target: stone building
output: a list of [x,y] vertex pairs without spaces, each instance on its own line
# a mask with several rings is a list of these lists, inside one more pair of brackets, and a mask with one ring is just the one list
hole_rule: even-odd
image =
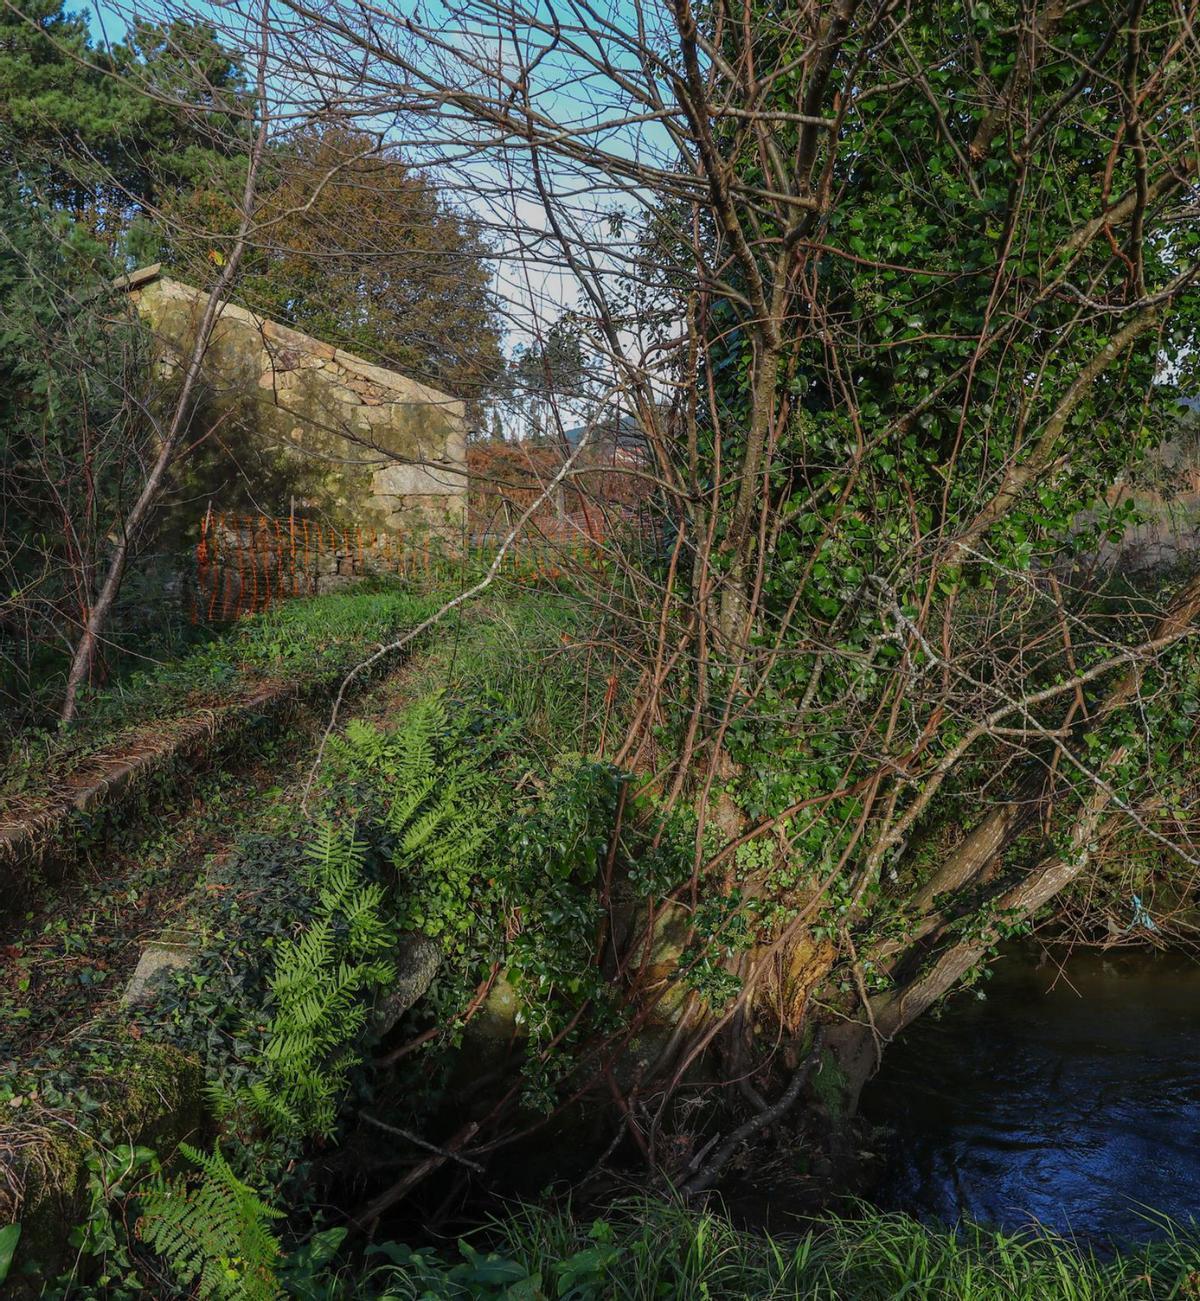
[[[215,326],[203,365],[201,402],[207,422],[221,426],[223,441],[277,452],[302,470],[312,500],[291,501],[291,509],[318,508],[342,527],[361,525],[401,532],[423,527],[440,533],[460,530],[466,511],[467,477],[464,403],[430,387],[227,302]],[[157,264],[132,273],[119,281],[155,334],[157,351],[165,376],[175,374],[188,355],[209,294],[166,276]],[[286,514],[288,502],[273,502],[272,509]]]

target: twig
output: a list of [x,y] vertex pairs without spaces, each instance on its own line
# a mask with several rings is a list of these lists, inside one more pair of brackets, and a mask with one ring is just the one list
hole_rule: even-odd
[[871,1031],[876,1060],[875,1065],[876,1071],[881,1067],[884,1042],[876,1024],[874,1014],[866,987],[863,969],[857,950],[854,944],[848,927],[843,927],[842,937],[849,950],[856,987]]
[[478,1173],[484,1173],[484,1166],[461,1155],[454,1151],[441,1148],[404,1128],[387,1123],[366,1113],[360,1113],[360,1119],[387,1133],[406,1139],[422,1149],[458,1163]]
[[383,646],[348,672],[340,685],[332,706],[328,723],[323,733],[307,778],[300,803],[303,810],[308,812],[308,801],[329,739],[335,727],[346,691],[355,678],[372,667],[381,659],[402,649],[422,633],[445,617],[451,611],[480,594],[492,584],[508,551],[527,522],[569,473],[574,463],[588,444],[596,422],[592,421],[586,425],[578,443],[561,467],[539,495],[522,514],[501,543],[482,579],[441,606],[439,610],[395,641]]
[[349,1217],[351,1223],[360,1231],[364,1231],[388,1209],[401,1199],[425,1178],[439,1168],[474,1137],[480,1127],[477,1123],[471,1122],[456,1133],[443,1150],[439,1151],[422,1161],[398,1181],[365,1206]]

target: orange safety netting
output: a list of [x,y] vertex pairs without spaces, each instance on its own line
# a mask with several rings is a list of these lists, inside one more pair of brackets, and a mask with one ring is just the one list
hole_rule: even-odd
[[297,517],[277,518],[209,513],[203,521],[195,553],[196,578],[192,614],[196,621],[224,621],[262,610],[280,599],[313,594],[341,580],[373,574],[390,574],[413,578],[430,575],[434,559],[430,549],[404,545],[390,532],[360,528],[340,530],[320,522]]
[[[300,517],[242,516],[210,512],[204,519],[195,552],[195,580],[191,595],[191,617],[194,622],[221,622],[263,610],[279,600],[331,590],[355,578],[388,575],[423,584],[443,582],[461,575],[470,562],[489,564],[502,537],[488,533],[464,537],[456,548],[444,540],[414,536],[406,540],[391,531],[360,528],[340,530],[321,522]],[[543,535],[520,538],[505,555],[500,572],[521,584],[559,580],[568,569],[598,572],[605,567],[604,542],[594,536],[548,538]]]

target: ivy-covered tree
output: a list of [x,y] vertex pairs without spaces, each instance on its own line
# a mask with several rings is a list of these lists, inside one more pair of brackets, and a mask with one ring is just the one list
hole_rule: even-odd
[[[1188,121],[1198,53],[1186,19],[1170,5],[830,6],[744,28],[680,29],[682,57],[731,44],[712,84],[745,106],[744,114],[694,125],[716,157],[703,253],[729,288],[699,297],[712,395],[697,413],[699,478],[712,539],[699,571],[715,592],[711,632],[721,646],[719,721],[694,730],[741,777],[730,786],[752,828],[786,827],[793,851],[823,871],[814,932],[832,941],[830,974],[812,988],[848,1016],[833,1034],[849,1079],[859,1081],[892,1036],[982,963],[1002,936],[1027,927],[1078,886],[1083,933],[1102,933],[1135,890],[1169,886],[1196,856],[1195,826],[1150,810],[1189,805],[1196,775],[1178,764],[1195,734],[1178,716],[1195,694],[1196,662],[1190,644],[1200,590],[1188,573],[1155,575],[1146,589],[1111,571],[1110,551],[1139,507],[1129,486],[1145,453],[1177,430],[1180,394],[1195,390],[1200,234],[1193,220],[1197,154]],[[795,69],[751,87],[734,72],[748,58],[760,69]],[[790,909],[794,906],[776,866],[754,882]],[[775,197],[764,207],[733,200],[738,188]],[[1144,875],[1148,846],[1158,850],[1159,874]],[[1129,870],[1142,841],[1142,875]]]
[[[503,232],[518,311],[557,317],[560,281],[573,286],[572,319],[606,386],[639,421],[650,453],[645,468],[678,526],[664,571],[638,576],[638,604],[619,634],[623,664],[637,668],[639,706],[619,754],[666,806],[695,816],[689,877],[652,897],[623,953],[598,955],[632,980],[637,1017],[668,1026],[666,1046],[636,1088],[668,1097],[701,1055],[716,1056],[730,1085],[752,1078],[760,1117],[779,1114],[763,1100],[803,1058],[816,1028],[827,1028],[828,1074],[849,1102],[893,1035],[982,964],[1003,935],[1065,912],[1094,935],[1131,885],[1125,842],[1156,847],[1159,867],[1136,880],[1176,901],[1200,855],[1186,749],[1193,736],[1200,582],[1183,573],[1140,585],[1111,567],[1110,547],[1138,507],[1128,488],[1141,456],[1170,430],[1180,393],[1194,390],[1200,310],[1194,103],[1200,68],[1195,5],[1167,0],[971,0],[820,0],[792,5],[706,3],[559,11],[473,0],[456,7],[453,32],[417,16],[391,37],[353,0],[332,17],[303,5],[304,45],[279,52],[296,69],[318,48],[330,67],[370,66],[369,84],[344,104],[368,118],[385,101],[428,162],[454,169]],[[687,938],[671,980],[663,973],[664,917],[676,920]],[[652,241],[636,242],[637,207],[651,210]]]

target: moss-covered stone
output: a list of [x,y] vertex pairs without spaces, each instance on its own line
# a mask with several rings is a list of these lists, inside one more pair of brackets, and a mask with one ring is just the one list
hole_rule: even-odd
[[46,1111],[31,1097],[26,1107],[13,1109],[9,1124],[0,1134],[0,1220],[21,1222],[22,1230],[16,1265],[34,1262],[41,1278],[53,1277],[71,1262],[68,1228],[85,1220],[88,1207],[89,1156],[122,1144],[149,1146],[168,1156],[183,1139],[200,1135],[208,1126],[203,1097],[203,1072],[198,1061],[171,1046],[138,1040],[112,1026],[112,1049],[83,1072],[68,1107]]

